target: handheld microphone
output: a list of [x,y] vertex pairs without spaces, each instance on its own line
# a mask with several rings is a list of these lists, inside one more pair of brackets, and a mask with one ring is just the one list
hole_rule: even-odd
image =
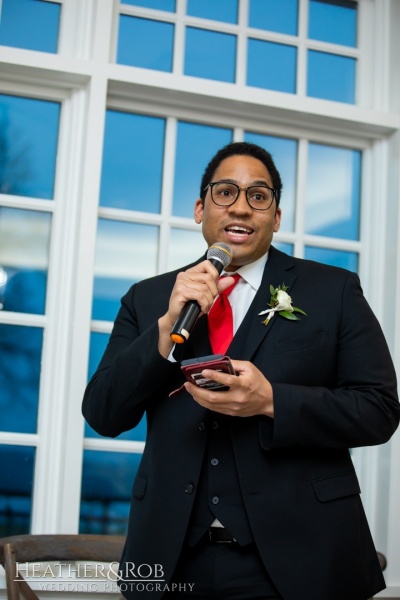
[[[184,343],[188,340],[192,330],[200,314],[201,310],[199,304],[195,301],[188,301],[183,308],[180,315],[174,325],[171,331],[170,336],[173,341],[178,344]],[[227,244],[220,242],[216,242],[208,249],[207,258],[217,270],[219,274],[229,265],[233,257],[232,249]]]

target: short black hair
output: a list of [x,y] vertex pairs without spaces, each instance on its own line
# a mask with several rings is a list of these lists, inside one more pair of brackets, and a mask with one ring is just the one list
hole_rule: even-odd
[[250,156],[259,160],[263,163],[271,176],[273,187],[276,193],[276,204],[278,209],[280,201],[282,186],[281,178],[270,153],[259,145],[247,142],[233,142],[221,148],[210,161],[207,166],[202,177],[200,189],[200,196],[204,203],[206,192],[206,188],[212,180],[215,172],[223,160],[234,155],[239,155]]

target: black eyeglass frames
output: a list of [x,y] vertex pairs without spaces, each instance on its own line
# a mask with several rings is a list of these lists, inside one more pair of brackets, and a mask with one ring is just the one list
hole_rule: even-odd
[[230,206],[236,202],[241,191],[245,191],[246,195],[246,199],[250,207],[255,210],[268,210],[276,197],[276,190],[270,188],[267,184],[250,186],[246,188],[242,188],[232,182],[218,181],[216,182],[210,182],[204,189],[210,188],[211,196],[212,201],[217,205],[226,207]]

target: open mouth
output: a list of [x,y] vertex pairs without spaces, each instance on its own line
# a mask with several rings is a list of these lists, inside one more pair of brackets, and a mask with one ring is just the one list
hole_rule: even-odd
[[251,228],[250,228],[242,226],[237,226],[233,225],[225,228],[225,232],[227,232],[230,236],[234,236],[239,238],[243,238],[247,237],[253,233],[255,231]]

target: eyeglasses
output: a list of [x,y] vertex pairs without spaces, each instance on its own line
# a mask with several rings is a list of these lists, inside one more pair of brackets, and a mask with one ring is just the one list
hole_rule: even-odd
[[216,205],[227,207],[233,205],[237,200],[241,190],[245,191],[246,195],[246,199],[249,205],[252,209],[261,211],[268,210],[276,197],[276,192],[277,191],[265,184],[263,185],[256,185],[245,188],[241,188],[235,183],[220,181],[210,183],[204,188],[204,192],[209,186],[212,200]]

